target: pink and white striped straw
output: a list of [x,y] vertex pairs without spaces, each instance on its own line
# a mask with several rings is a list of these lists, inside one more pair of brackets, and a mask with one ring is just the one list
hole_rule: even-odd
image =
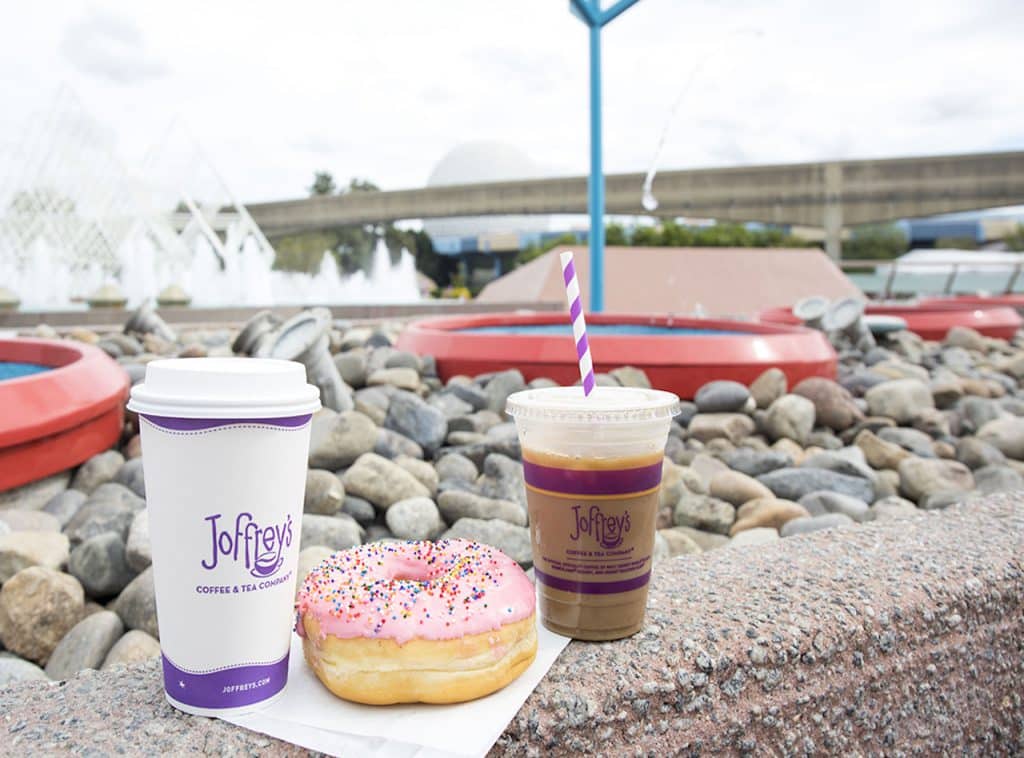
[[589,396],[595,386],[595,378],[592,360],[586,331],[586,327],[580,295],[580,289],[574,265],[572,252],[562,252],[560,257],[567,300],[569,307],[581,378],[585,396]]

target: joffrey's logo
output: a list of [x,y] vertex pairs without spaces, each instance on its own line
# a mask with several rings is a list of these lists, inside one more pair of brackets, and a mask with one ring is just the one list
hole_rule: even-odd
[[233,531],[230,527],[222,529],[217,525],[223,514],[210,515],[203,520],[210,523],[212,550],[210,558],[201,562],[202,567],[208,570],[216,569],[221,555],[237,563],[242,558],[247,569],[253,577],[271,577],[284,563],[283,550],[291,545],[293,537],[292,520],[290,514],[282,524],[262,527],[257,523],[251,513],[243,512],[236,515]]
[[577,542],[582,534],[588,535],[604,548],[609,549],[615,548],[622,543],[624,536],[630,529],[630,517],[628,512],[620,516],[605,515],[598,505],[592,505],[586,511],[584,506],[577,505],[572,507],[575,523],[570,539]]

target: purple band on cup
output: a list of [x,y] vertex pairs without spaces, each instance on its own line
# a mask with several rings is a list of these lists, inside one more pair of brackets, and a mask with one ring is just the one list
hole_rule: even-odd
[[533,488],[552,492],[576,495],[625,495],[647,491],[660,486],[662,472],[662,462],[638,468],[609,470],[581,470],[557,468],[540,465],[523,460],[524,477],[527,484]]
[[193,418],[186,418],[157,416],[146,414],[140,414],[145,419],[156,426],[165,429],[175,431],[200,431],[219,427],[242,424],[250,425],[267,425],[290,429],[303,427],[311,418],[311,414],[288,417],[231,419]]
[[283,689],[287,682],[289,653],[276,663],[240,666],[202,674],[189,673],[176,667],[166,656],[162,656],[165,689],[170,697],[182,704],[198,708],[233,708],[251,705],[265,700],[275,695]]
[[626,592],[644,587],[649,583],[651,573],[649,570],[640,576],[631,579],[606,582],[598,582],[580,581],[552,576],[541,571],[534,566],[534,571],[537,581],[553,589],[572,593],[596,595],[614,594]]

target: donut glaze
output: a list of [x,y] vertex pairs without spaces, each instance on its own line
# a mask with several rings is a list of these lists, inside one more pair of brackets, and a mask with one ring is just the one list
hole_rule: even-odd
[[530,617],[535,611],[534,587],[519,565],[499,550],[470,540],[455,539],[438,541],[375,542],[333,554],[308,574],[296,599],[297,633],[304,637],[303,616],[311,615],[317,620],[320,637],[389,639],[401,645],[414,639],[447,640],[488,632]]

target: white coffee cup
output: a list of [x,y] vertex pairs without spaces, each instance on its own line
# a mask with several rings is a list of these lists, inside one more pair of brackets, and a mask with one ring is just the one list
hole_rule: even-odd
[[295,585],[312,413],[320,408],[318,388],[307,383],[303,365],[295,362],[246,358],[190,358],[152,361],[147,366],[145,381],[133,388],[128,408],[139,414],[156,597],[165,686],[168,701],[180,710],[199,715],[234,715],[264,706],[283,693],[287,678]]

